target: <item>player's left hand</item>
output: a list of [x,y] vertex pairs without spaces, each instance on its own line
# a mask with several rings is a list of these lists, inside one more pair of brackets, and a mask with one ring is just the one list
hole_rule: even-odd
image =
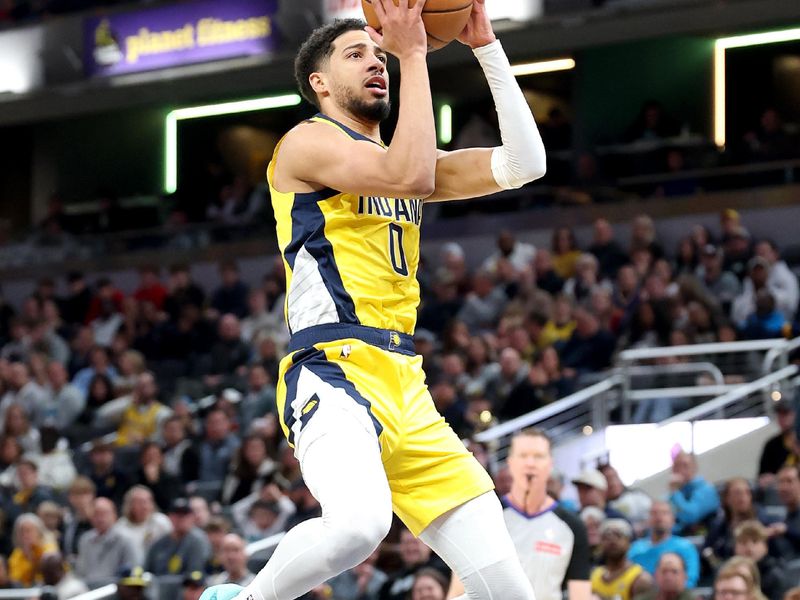
[[457,39],[462,43],[473,49],[485,46],[496,40],[489,16],[486,11],[485,0],[474,0],[471,15],[464,29]]

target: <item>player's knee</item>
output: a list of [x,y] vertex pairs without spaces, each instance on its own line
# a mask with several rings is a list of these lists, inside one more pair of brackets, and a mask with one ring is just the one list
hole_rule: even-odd
[[371,555],[388,533],[391,526],[392,517],[391,508],[384,510],[373,510],[355,517],[341,527],[334,528],[332,532],[333,543],[329,559],[332,567],[339,572],[351,568],[362,562]]

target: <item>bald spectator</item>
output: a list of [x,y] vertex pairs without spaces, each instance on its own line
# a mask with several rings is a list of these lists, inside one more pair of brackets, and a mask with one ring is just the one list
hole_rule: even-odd
[[626,264],[629,260],[627,255],[620,245],[614,238],[614,231],[610,223],[604,218],[599,218],[594,221],[593,228],[593,239],[588,251],[596,257],[599,263],[600,276],[603,278],[614,279],[619,268]]
[[673,461],[669,500],[674,509],[676,517],[676,533],[683,535],[689,534],[695,529],[714,517],[720,506],[719,496],[715,487],[704,478],[698,474],[698,465],[694,455],[684,452],[678,452]]
[[650,514],[650,537],[637,540],[631,545],[628,556],[631,560],[643,566],[651,575],[655,573],[656,567],[662,555],[669,553],[675,553],[680,555],[686,568],[687,584],[690,589],[696,587],[699,576],[699,557],[697,549],[691,542],[672,533],[676,521],[670,503],[663,501],[654,501],[651,507]]
[[255,576],[247,567],[246,543],[238,534],[230,533],[223,538],[222,545],[221,562],[225,570],[221,573],[209,579],[208,585],[215,585],[227,583],[233,583],[244,587],[251,583]]
[[605,477],[601,472],[596,469],[586,469],[571,481],[578,491],[579,501],[582,509],[589,507],[595,507],[603,511],[607,518],[627,520],[623,514],[609,506],[607,500],[608,483]]
[[687,587],[687,577],[685,565],[683,559],[679,554],[668,552],[662,555],[658,561],[654,578],[655,586],[643,594],[635,596],[634,600],[695,600],[695,596]]
[[133,542],[123,533],[116,528],[117,512],[114,503],[106,498],[96,498],[91,517],[92,528],[81,537],[78,548],[78,555],[75,570],[77,575],[90,585],[105,584],[115,581],[117,575],[123,568],[136,566],[138,561]]

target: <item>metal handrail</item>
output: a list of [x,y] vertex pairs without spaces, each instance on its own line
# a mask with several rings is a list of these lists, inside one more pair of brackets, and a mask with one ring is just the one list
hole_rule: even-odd
[[248,558],[252,557],[256,553],[276,547],[285,535],[285,532],[281,532],[268,537],[246,545],[245,552]]
[[37,587],[30,588],[20,588],[0,589],[0,599],[5,600],[26,600],[40,596],[41,592],[41,588]]
[[733,342],[721,342],[649,348],[641,348],[625,350],[619,354],[619,359],[624,362],[660,358],[708,354],[715,354],[756,351],[782,350],[789,342],[784,338],[769,338],[771,339]]
[[677,422],[693,421],[716,412],[741,399],[753,393],[767,388],[798,373],[799,369],[797,365],[790,365],[775,372],[766,375],[751,382],[739,385],[735,389],[701,405],[687,410],[671,417],[659,423],[660,427]]
[[781,357],[787,357],[789,353],[799,348],[800,348],[800,336],[799,336],[787,341],[782,347],[776,347],[769,350],[766,354],[762,363],[762,373],[767,374],[773,370],[773,366],[776,360]]
[[621,376],[614,374],[606,379],[529,413],[488,429],[476,435],[474,439],[479,442],[488,442],[498,439],[556,415],[585,402],[597,395],[608,391],[621,384]]
[[631,365],[618,368],[620,370],[624,369],[627,374],[634,376],[687,374],[691,373],[706,372],[711,376],[716,384],[720,385],[724,384],[724,375],[716,364],[709,362],[693,362],[691,363],[683,363],[664,365]]
[[73,600],[100,600],[107,598],[115,597],[117,592],[117,584],[113,583],[73,597]]
[[709,396],[715,396],[736,388],[742,384],[718,384],[714,385],[673,387],[627,391],[627,399],[631,401],[640,401],[652,399],[669,398],[687,398]]

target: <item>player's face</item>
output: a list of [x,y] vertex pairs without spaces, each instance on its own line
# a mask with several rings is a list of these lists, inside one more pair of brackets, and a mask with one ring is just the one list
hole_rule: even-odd
[[509,470],[514,483],[527,485],[526,479],[530,478],[531,485],[537,485],[546,486],[552,470],[552,458],[548,441],[542,437],[522,435],[513,439],[508,461]]
[[390,112],[389,87],[389,77],[386,68],[387,54],[363,31],[350,31],[340,36],[334,43],[334,49],[329,61],[328,74],[332,99],[341,108],[355,117],[373,122],[379,122],[387,118]]

